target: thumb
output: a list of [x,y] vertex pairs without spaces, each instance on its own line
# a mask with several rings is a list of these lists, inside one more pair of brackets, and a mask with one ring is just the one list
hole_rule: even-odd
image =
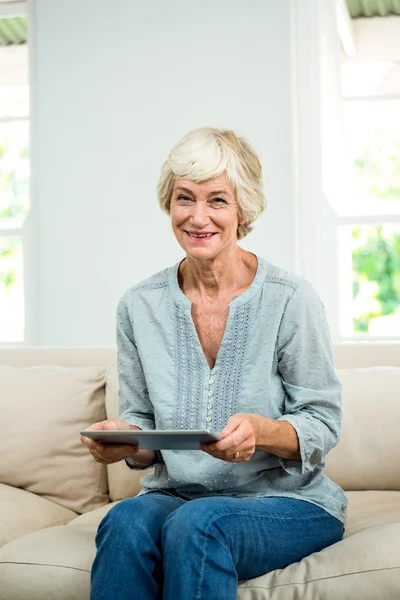
[[243,419],[242,415],[237,414],[230,417],[227,422],[226,426],[222,430],[220,435],[224,438],[228,436],[234,431],[235,431],[242,420]]
[[105,420],[106,421],[97,422],[91,425],[88,429],[91,430],[102,430],[105,428],[104,426],[107,421]]
[[131,429],[131,427],[128,423],[127,421],[119,419],[110,419],[104,422],[104,426],[103,428],[107,430],[126,430]]
[[108,420],[104,422],[103,429],[106,430],[114,430],[121,429],[121,427],[118,422],[119,421],[113,420]]

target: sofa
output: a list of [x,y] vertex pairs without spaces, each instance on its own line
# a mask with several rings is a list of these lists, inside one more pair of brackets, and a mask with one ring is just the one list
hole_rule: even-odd
[[[89,599],[91,566],[95,553],[95,533],[100,520],[115,503],[138,493],[143,472],[132,471],[122,462],[106,467],[95,462],[80,441],[78,432],[96,421],[117,417],[118,383],[115,348],[55,348],[3,347],[0,351],[0,508],[2,517],[0,525],[0,600],[85,600]],[[340,442],[327,457],[326,474],[344,488],[349,499],[348,520],[343,540],[288,567],[239,584],[237,597],[241,600],[400,600],[400,343],[349,343],[334,347],[338,375],[343,385],[343,422]]]

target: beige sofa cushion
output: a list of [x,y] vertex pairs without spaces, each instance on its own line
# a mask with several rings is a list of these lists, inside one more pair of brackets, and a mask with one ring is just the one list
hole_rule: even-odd
[[[400,554],[398,541],[400,537],[400,522],[381,525],[378,515],[374,525],[294,564],[255,579],[239,583],[237,600],[287,600],[291,598],[298,600],[376,600],[380,598],[387,600],[399,600]],[[95,552],[95,535],[98,524],[105,511],[100,508],[97,512],[97,522],[88,521],[87,516],[79,517],[66,526],[48,529],[30,534],[22,539],[15,540],[0,550],[0,588],[9,590],[6,600],[41,600],[48,598],[75,600],[89,600],[90,572]]]
[[301,600],[330,600],[334,599],[347,600],[399,600],[400,559],[398,541],[400,534],[400,523],[376,526],[361,532],[285,568],[251,580],[241,584],[238,591],[238,600],[286,600],[290,598]]
[[90,596],[90,571],[95,553],[95,529],[91,527],[74,527],[58,526],[39,531],[15,540],[0,549],[0,598],[3,599],[1,592],[5,592],[4,600],[88,600]]
[[400,436],[400,367],[363,368],[336,370],[343,386],[343,415],[341,437],[337,446],[328,454],[326,462],[326,474],[345,490],[400,490],[399,446]]
[[54,366],[41,366],[25,368],[2,366],[0,370],[0,422],[7,424],[0,437],[0,483],[21,488],[47,498],[77,513],[83,513],[108,502],[106,468],[96,463],[80,440],[79,431],[105,418],[104,396],[105,370],[99,367],[84,367],[70,368]]
[[[107,466],[109,491],[110,501],[116,501],[137,495],[141,488],[140,478],[152,470],[137,471],[129,469],[124,460]],[[117,367],[116,360],[110,366],[106,375],[106,391],[105,402],[108,419],[118,419],[118,392],[119,388]]]
[[69,367],[78,367],[91,366],[95,365],[106,370],[112,361],[116,359],[117,350],[115,346],[87,346],[83,347],[71,346],[0,346],[0,365],[21,367],[36,366],[40,365],[45,366],[51,365]]
[[76,517],[76,513],[57,504],[30,492],[2,484],[0,484],[0,506],[1,510],[0,531],[0,547],[16,538],[37,530],[54,525],[60,525],[68,522]]
[[75,527],[83,527],[81,526],[92,527],[96,531],[101,521],[111,508],[115,506],[119,502],[110,502],[110,503],[99,508],[84,514],[80,515],[68,522],[68,526]]
[[[349,502],[346,527],[344,537],[347,537],[366,529],[380,524],[400,522],[400,491],[375,491],[348,491],[347,494]],[[83,515],[72,521],[85,517],[87,515]],[[400,579],[399,581],[399,599],[400,597]]]

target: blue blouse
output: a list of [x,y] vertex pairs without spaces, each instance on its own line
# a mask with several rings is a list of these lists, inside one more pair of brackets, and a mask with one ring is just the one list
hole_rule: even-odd
[[249,462],[233,463],[221,461],[201,451],[184,451],[164,450],[158,454],[160,460],[153,471],[142,478],[143,493],[158,489],[175,491],[188,499],[217,495],[244,497],[284,496],[314,503],[345,523],[347,500],[343,490],[323,474],[325,455],[338,443],[341,421],[341,385],[335,374],[331,343],[324,306],[310,283],[258,257],[257,273],[250,287],[231,302],[227,323],[214,368],[210,369],[201,346],[191,315],[191,302],[182,292],[178,283],[179,263],[128,289],[119,302],[117,310],[117,333],[120,418],[143,429],[204,429],[220,432],[232,414],[249,413],[290,422],[295,429],[299,440],[301,460],[286,460],[264,450],[257,450]]

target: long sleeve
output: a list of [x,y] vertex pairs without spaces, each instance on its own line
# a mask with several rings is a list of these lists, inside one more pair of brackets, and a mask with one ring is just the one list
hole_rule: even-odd
[[134,425],[144,430],[153,430],[155,427],[154,416],[154,411],[148,394],[146,382],[138,351],[134,339],[132,325],[127,306],[130,296],[128,291],[121,299],[118,304],[116,316],[117,332],[117,360],[119,384],[119,418],[126,420],[129,424]]
[[296,431],[299,440],[301,460],[297,461],[280,459],[281,464],[287,473],[299,475],[312,472],[318,464],[323,466],[326,454],[338,443],[341,423],[341,385],[336,376],[335,372],[331,342],[325,311],[322,302],[310,283],[303,281],[296,289],[289,300],[283,315],[278,337],[277,354],[279,370],[286,393],[284,413],[279,419],[289,421]]

